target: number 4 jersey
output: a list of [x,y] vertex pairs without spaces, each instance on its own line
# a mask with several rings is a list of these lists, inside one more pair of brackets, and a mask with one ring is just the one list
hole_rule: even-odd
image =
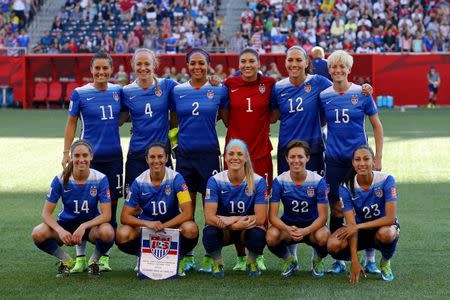
[[121,109],[122,88],[118,85],[108,83],[108,87],[105,91],[101,91],[95,88],[91,82],[81,87],[75,89],[71,95],[69,107],[69,115],[75,117],[79,117],[81,121],[81,133],[80,138],[88,140],[93,145],[94,157],[95,161],[110,161],[122,159],[122,153],[119,132],[119,116]]
[[390,175],[381,172],[373,171],[373,181],[371,187],[367,190],[362,189],[359,185],[355,175],[354,184],[354,196],[348,188],[344,186],[340,186],[339,193],[342,203],[344,211],[355,210],[355,218],[357,224],[366,222],[378,219],[386,215],[385,208],[387,202],[397,202],[397,191],[394,178]]
[[69,221],[84,222],[92,219],[99,215],[98,204],[101,203],[110,203],[111,201],[110,197],[109,184],[106,176],[102,173],[93,169],[90,169],[90,173],[88,178],[85,183],[81,185],[74,181],[73,177],[71,176],[66,186],[63,185],[62,175],[56,176],[53,180],[50,188],[46,197],[46,200],[56,204],[59,198],[62,198],[63,207],[58,216],[58,220]]

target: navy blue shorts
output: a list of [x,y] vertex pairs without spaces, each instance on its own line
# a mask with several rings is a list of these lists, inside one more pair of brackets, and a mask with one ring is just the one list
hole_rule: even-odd
[[325,179],[327,183],[329,186],[329,190],[328,199],[330,204],[334,203],[339,200],[339,186],[353,167],[352,166],[348,167],[337,166],[328,164],[326,166],[325,175]]
[[439,89],[432,84],[429,84],[428,87],[429,91],[434,93],[437,94],[438,90]]
[[[57,223],[67,231],[71,233],[74,233],[81,223],[85,223],[83,222],[76,222],[72,221],[58,220]],[[89,238],[90,228],[88,229],[86,229],[84,235],[83,234],[82,240],[89,240]]]
[[199,155],[188,155],[177,152],[176,155],[176,171],[180,173],[184,178],[190,192],[199,192],[204,196],[206,192],[207,181],[208,181],[210,177],[220,172],[220,159],[218,153],[207,153]]
[[[124,195],[126,199],[130,187],[134,180],[141,174],[145,171],[149,169],[148,165],[145,158],[145,153],[128,153],[127,160],[125,166],[125,184]],[[169,154],[168,162],[166,164],[167,167],[172,168],[172,162]]]
[[108,179],[110,190],[111,200],[117,200],[123,196],[123,159],[117,159],[119,160],[104,162],[95,162],[95,159],[91,163],[91,168],[92,168],[106,175]]
[[[306,169],[317,173],[322,176],[324,176],[325,172],[325,168],[324,161],[323,152],[318,152],[320,153],[315,153],[310,155],[310,159],[306,166]],[[277,158],[277,169],[278,175],[280,175],[284,172],[288,171],[289,170],[289,166],[286,160],[285,153],[285,149],[278,149]]]

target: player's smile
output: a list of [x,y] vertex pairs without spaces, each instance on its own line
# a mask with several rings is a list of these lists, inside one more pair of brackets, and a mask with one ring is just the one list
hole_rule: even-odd
[[290,51],[286,59],[285,65],[290,77],[298,77],[304,74],[306,66],[306,62],[303,55],[300,51],[296,50],[291,50],[293,51]]
[[137,74],[139,79],[147,79],[151,78],[152,74],[152,70],[153,68],[150,56],[150,54],[145,52],[141,52],[136,55],[136,56],[133,62],[135,71]]
[[237,145],[233,145],[227,152],[226,155],[226,159],[228,166],[230,170],[237,170],[242,169],[246,161],[246,158],[245,153],[241,147]]
[[349,73],[350,73],[350,69],[342,62],[338,62],[336,63],[331,65],[330,68],[330,74],[334,82],[335,81],[340,81],[338,82],[344,81],[346,80]]
[[93,63],[93,64],[91,68],[91,72],[96,83],[107,83],[112,73],[112,68],[108,60],[106,59],[96,59]]
[[370,153],[365,149],[359,149],[354,155],[353,162],[352,162],[355,169],[358,175],[359,175],[365,176],[373,172],[372,171],[374,166],[374,162]]
[[257,71],[259,67],[259,62],[254,54],[250,53],[245,53],[240,57],[239,64],[239,68],[241,72],[243,79],[247,81],[252,81],[256,80],[257,75]]
[[92,157],[87,147],[83,145],[80,145],[75,148],[73,153],[72,156],[72,160],[74,167],[74,169],[80,170],[84,170],[89,168]]
[[206,77],[208,69],[208,63],[206,59],[203,54],[199,53],[194,53],[190,58],[188,65],[188,70],[192,78],[193,79],[197,81],[206,81]]
[[306,167],[306,165],[309,160],[309,158],[307,157],[304,149],[300,147],[295,147],[290,150],[289,151],[287,159],[291,171],[296,173],[298,172],[302,172]]
[[159,172],[165,168],[165,165],[168,159],[164,149],[160,147],[152,147],[149,151],[146,158],[148,165],[152,172]]

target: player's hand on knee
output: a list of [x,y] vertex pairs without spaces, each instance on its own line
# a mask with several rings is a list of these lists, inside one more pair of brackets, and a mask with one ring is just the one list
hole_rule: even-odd
[[72,235],[72,240],[74,244],[81,245],[83,236],[84,236],[85,232],[85,228],[82,223],[75,231]]
[[59,232],[58,233],[59,237],[64,244],[70,246],[74,245],[73,240],[72,234],[67,231],[63,229]]
[[163,224],[159,221],[152,221],[154,222],[149,222],[147,226],[147,227],[156,231],[160,231],[164,230],[164,228]]

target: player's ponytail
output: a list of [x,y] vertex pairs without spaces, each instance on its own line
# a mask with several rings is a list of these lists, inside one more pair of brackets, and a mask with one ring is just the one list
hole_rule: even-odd
[[[73,158],[73,153],[76,148],[77,147],[81,145],[85,146],[87,148],[92,157],[93,155],[93,150],[91,144],[86,140],[81,139],[76,141],[72,144],[72,145],[70,149],[70,155],[71,159]],[[62,176],[64,189],[65,188],[66,188],[73,171],[73,161],[71,160],[66,167],[64,168]]]
[[244,165],[244,169],[245,177],[247,184],[247,191],[249,195],[253,195],[255,188],[254,176],[255,176],[250,157],[248,149],[246,145],[242,140],[238,139],[231,139],[226,148],[226,152],[228,152],[231,147],[235,145],[241,147],[244,152],[246,156],[246,161]]

